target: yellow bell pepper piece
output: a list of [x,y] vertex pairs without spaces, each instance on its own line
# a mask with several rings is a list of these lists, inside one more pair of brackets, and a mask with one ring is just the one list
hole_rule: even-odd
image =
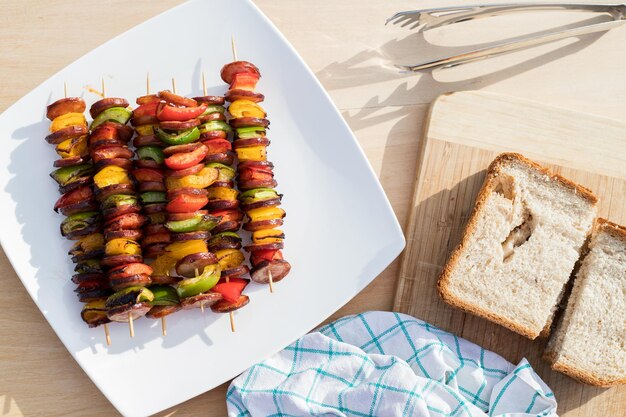
[[86,129],[87,125],[85,116],[81,113],[67,113],[62,115],[55,118],[52,122],[50,126],[50,131],[55,132],[61,129],[72,126],[78,126],[83,125]]
[[264,230],[257,230],[252,233],[252,241],[254,244],[279,243],[283,241],[283,237],[284,235],[282,231],[278,229],[266,229]]
[[257,146],[240,148],[236,149],[237,156],[240,161],[265,161],[267,157],[266,147],[261,145],[262,146]]
[[241,99],[233,101],[228,109],[230,113],[233,118],[247,117],[262,118],[266,118],[266,113],[263,108],[256,103],[249,100]]
[[150,265],[153,269],[153,275],[169,276],[171,270],[176,266],[177,259],[171,257],[166,254],[163,254],[156,258]]
[[236,200],[238,195],[238,191],[234,189],[225,187],[212,187],[207,189],[208,195],[209,200]]
[[176,242],[169,244],[166,248],[167,253],[166,254],[167,256],[176,260],[179,260],[183,258],[188,255],[196,253],[207,252],[208,250],[206,242],[202,240],[190,240],[188,241]]
[[260,208],[252,209],[247,212],[251,222],[262,221],[266,220],[279,219],[283,218],[286,214],[284,210],[278,207],[262,207]]
[[132,240],[124,238],[118,238],[110,240],[106,243],[105,248],[105,254],[109,256],[120,255],[141,255],[141,249],[140,245],[136,242]]
[[174,177],[170,177],[166,178],[166,186],[168,190],[180,188],[207,188],[216,181],[219,175],[219,170],[211,167],[204,167],[198,174],[185,176],[180,178]]
[[236,267],[240,265],[244,262],[245,258],[241,251],[237,249],[226,249],[215,252],[215,255],[218,259],[218,264],[221,270],[225,270],[230,269]]
[[107,166],[98,172],[94,177],[94,181],[95,185],[99,188],[103,188],[110,185],[119,184],[130,184],[132,183],[128,174],[126,170],[117,166],[111,165]]
[[135,130],[139,136],[144,136],[150,135],[154,134],[154,128],[158,126],[159,125],[153,124],[148,124],[146,125],[135,126]]
[[56,152],[63,158],[67,158],[79,156],[88,156],[88,144],[87,135],[84,135],[77,138],[68,139],[60,143],[56,147]]
[[103,233],[94,233],[83,237],[75,243],[70,250],[69,253],[73,255],[83,254],[104,248],[105,245]]

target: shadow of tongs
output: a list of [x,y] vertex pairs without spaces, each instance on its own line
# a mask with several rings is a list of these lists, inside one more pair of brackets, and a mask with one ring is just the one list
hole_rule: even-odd
[[409,71],[417,71],[430,68],[446,68],[466,63],[565,38],[606,31],[626,23],[626,4],[595,4],[573,3],[513,3],[509,4],[478,5],[436,8],[398,12],[386,21],[403,27],[408,26],[412,29],[418,28],[422,31],[466,21],[516,12],[531,12],[553,10],[584,11],[608,14],[613,20],[605,22],[592,24],[561,30],[500,43],[487,47],[472,50],[453,56],[424,62],[413,65],[397,65],[403,69]]

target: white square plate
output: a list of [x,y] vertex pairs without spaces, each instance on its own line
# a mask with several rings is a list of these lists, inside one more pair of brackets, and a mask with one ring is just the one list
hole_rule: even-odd
[[[0,161],[0,242],[23,284],[70,353],[119,412],[131,416],[151,414],[194,397],[230,379],[303,335],[355,296],[395,258],[405,245],[403,235],[385,194],[352,133],[311,71],[267,18],[249,1],[188,2],[144,23],[90,52],[42,84],[0,115],[0,135],[3,145]],[[131,102],[145,92],[145,76],[149,70],[153,90],[169,88],[171,76],[176,78],[178,92],[190,96],[201,95],[201,71],[205,71],[211,94],[224,94],[227,88],[218,75],[223,64],[231,61],[230,38],[234,29],[240,58],[255,63],[263,73],[257,89],[267,97],[263,105],[271,120],[269,157],[276,165],[275,171],[287,215],[284,229],[287,236],[285,255],[293,267],[289,277],[276,285],[276,292],[270,295],[266,286],[252,284],[245,290],[252,302],[235,314],[237,333],[231,333],[227,316],[197,310],[176,313],[168,318],[168,336],[162,338],[159,322],[143,318],[135,323],[136,338],[129,339],[127,325],[111,324],[112,347],[105,346],[102,328],[90,329],[79,319],[81,305],[76,298],[70,279],[74,268],[66,252],[71,244],[59,235],[60,216],[51,210],[58,196],[57,186],[49,176],[56,153],[44,140],[50,123],[45,117],[45,105],[63,96],[63,81],[67,81],[70,95],[82,95],[89,105],[98,98],[87,87],[99,88],[101,76],[106,79],[108,96],[122,96]],[[180,45],[170,39],[180,39],[179,32],[189,41]]]

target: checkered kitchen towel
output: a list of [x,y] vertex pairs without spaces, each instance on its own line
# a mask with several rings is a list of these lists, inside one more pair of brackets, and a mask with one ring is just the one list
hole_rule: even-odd
[[535,373],[525,359],[515,366],[494,353],[412,317],[390,312],[370,312],[343,318],[301,338],[271,358],[255,365],[232,382],[227,394],[228,416],[357,416],[361,417],[414,416],[490,416],[556,416],[556,401],[550,389]]

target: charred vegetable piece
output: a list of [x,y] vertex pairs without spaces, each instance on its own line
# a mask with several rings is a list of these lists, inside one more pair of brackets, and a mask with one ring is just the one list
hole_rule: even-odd
[[84,305],[81,314],[81,318],[91,327],[96,327],[96,326],[110,322],[109,318],[107,317],[107,313],[108,309],[105,305],[106,299],[97,299],[99,300],[92,301]]
[[124,125],[129,121],[132,116],[132,112],[130,109],[121,107],[113,107],[105,110],[100,113],[93,121],[91,125],[92,130],[103,123],[109,121],[113,121],[118,123]]
[[94,233],[83,237],[73,245],[68,254],[78,259],[88,259],[89,257],[93,257],[98,254],[102,254],[104,249],[104,236],[100,233]]
[[74,270],[76,272],[79,274],[88,273],[103,273],[104,271],[100,263],[100,259],[87,259],[77,263]]
[[180,298],[184,298],[194,296],[208,291],[216,285],[220,278],[220,268],[215,264],[205,266],[201,274],[193,278],[184,279],[178,283],[176,290]]
[[84,164],[85,165],[80,165],[65,167],[60,168],[52,172],[50,175],[60,186],[65,186],[77,180],[82,177],[89,175],[93,173],[93,169],[92,165]]
[[132,286],[134,287],[128,287],[116,292],[107,298],[105,305],[109,309],[120,306],[129,305],[145,302],[152,302],[154,299],[154,294],[148,289],[144,287]]
[[236,175],[236,171],[231,167],[227,165],[219,163],[210,163],[206,165],[207,167],[217,169],[219,173],[216,181],[221,182],[227,182],[232,180]]
[[196,276],[198,271],[203,271],[206,266],[218,263],[217,262],[217,258],[213,253],[209,252],[193,253],[186,256],[176,263],[176,273],[187,278],[191,278]]
[[83,236],[90,234],[98,230],[100,226],[100,216],[98,212],[91,211],[89,212],[77,213],[69,216],[62,222],[60,227],[62,236],[72,238]]
[[105,243],[105,251],[106,255],[110,256],[121,255],[141,255],[141,248],[137,242],[133,240],[122,238],[113,239]]
[[73,126],[86,126],[86,117],[81,113],[70,112],[72,113],[66,113],[55,118],[52,122],[50,126],[50,132],[54,133],[60,130]]
[[216,256],[218,260],[218,264],[221,270],[226,270],[231,269],[240,265],[245,261],[245,257],[241,251],[237,249],[224,249],[215,252],[215,256]]
[[285,211],[278,207],[261,207],[256,209],[248,210],[246,213],[250,219],[251,223],[255,222],[264,221],[268,220],[281,219],[285,217]]

